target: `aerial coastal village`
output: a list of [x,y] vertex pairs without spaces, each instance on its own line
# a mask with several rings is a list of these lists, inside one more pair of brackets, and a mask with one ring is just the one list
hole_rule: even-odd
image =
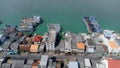
[[44,22],[40,16],[32,16],[34,17],[24,18],[22,19],[18,25],[10,24],[11,25],[6,24],[4,28],[1,28],[0,41],[0,68],[120,68],[120,33],[117,33],[111,30],[106,30],[101,27],[98,22],[95,16],[91,16],[83,17],[84,24],[86,25],[86,29],[88,30],[88,33],[79,33],[77,34],[73,32],[67,31],[64,32],[61,30],[65,28],[62,28],[61,24],[57,23],[47,24],[46,26],[48,29],[48,31],[42,35],[33,32],[38,28],[36,28],[38,25],[43,26],[40,24],[44,23]]

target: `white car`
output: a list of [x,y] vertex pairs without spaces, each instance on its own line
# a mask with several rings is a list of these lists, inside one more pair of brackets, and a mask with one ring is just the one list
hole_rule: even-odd
[[0,47],[0,52],[3,51],[3,48]]

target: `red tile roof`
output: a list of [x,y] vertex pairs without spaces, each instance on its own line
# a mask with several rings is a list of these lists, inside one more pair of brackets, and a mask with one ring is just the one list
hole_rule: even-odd
[[108,68],[120,68],[120,60],[108,59]]
[[42,40],[42,36],[36,35],[38,36],[34,36],[33,38],[33,42],[38,42]]

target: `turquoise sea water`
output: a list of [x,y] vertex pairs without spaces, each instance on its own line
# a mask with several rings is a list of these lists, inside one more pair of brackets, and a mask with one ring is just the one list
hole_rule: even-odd
[[37,28],[36,33],[45,34],[43,33],[47,32],[47,26],[45,26],[49,23],[60,23],[62,25],[63,31],[69,31],[77,33],[82,32],[87,32],[86,26],[85,25],[82,19],[83,16],[96,16],[97,20],[104,30],[105,29],[109,29],[117,31],[115,32],[120,32],[120,0],[0,0],[0,21],[3,21],[3,23],[0,27],[3,27],[4,24],[19,24],[21,19],[24,17],[30,17],[36,15],[40,15],[44,21],[43,24],[39,25]]

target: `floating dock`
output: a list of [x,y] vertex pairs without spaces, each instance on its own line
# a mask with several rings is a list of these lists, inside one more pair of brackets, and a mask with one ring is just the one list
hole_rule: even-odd
[[88,32],[91,33],[101,33],[103,30],[102,29],[96,20],[94,16],[89,16],[87,17],[83,17],[83,19],[87,27]]

